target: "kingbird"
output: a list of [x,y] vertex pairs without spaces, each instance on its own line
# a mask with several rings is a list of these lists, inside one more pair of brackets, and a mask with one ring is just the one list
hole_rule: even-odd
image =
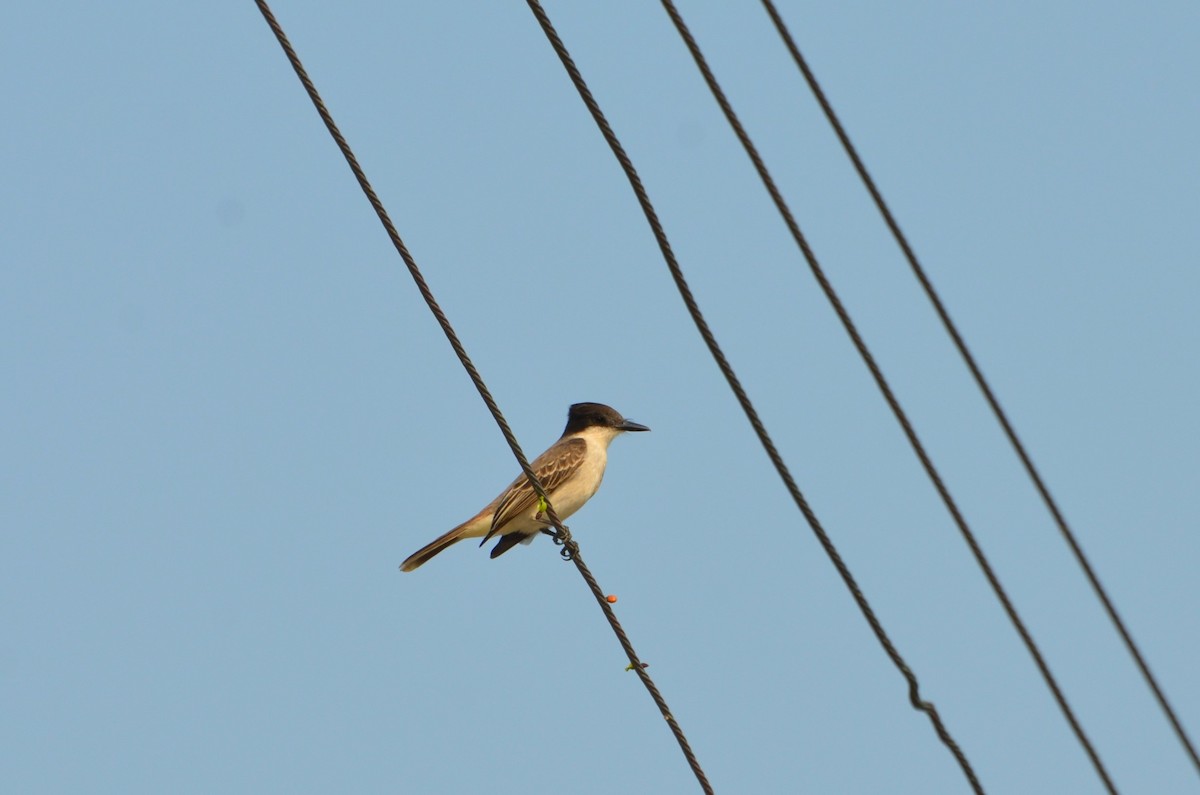
[[[650,431],[648,427],[626,419],[609,406],[597,403],[579,403],[570,406],[566,426],[560,438],[532,462],[531,467],[542,485],[558,517],[563,521],[581,508],[598,490],[606,468],[608,446],[615,437],[624,432]],[[403,572],[414,570],[448,547],[465,538],[483,537],[480,547],[495,535],[499,540],[489,555],[493,559],[520,543],[528,543],[550,525],[544,503],[533,489],[525,473],[521,475],[496,498],[470,519],[444,534],[409,557],[400,567]]]

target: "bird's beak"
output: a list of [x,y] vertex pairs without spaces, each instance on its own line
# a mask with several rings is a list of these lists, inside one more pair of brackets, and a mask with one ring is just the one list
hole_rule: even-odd
[[637,432],[650,431],[650,428],[644,425],[625,419],[618,427],[619,430],[627,432]]

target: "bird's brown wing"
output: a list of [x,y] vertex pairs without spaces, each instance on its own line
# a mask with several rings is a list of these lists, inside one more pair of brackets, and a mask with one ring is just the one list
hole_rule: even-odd
[[[531,467],[548,495],[578,471],[586,455],[587,442],[583,439],[576,437],[558,441],[532,462]],[[494,513],[491,528],[481,544],[489,539],[510,520],[525,513],[537,504],[538,496],[523,473],[509,487],[501,497]]]

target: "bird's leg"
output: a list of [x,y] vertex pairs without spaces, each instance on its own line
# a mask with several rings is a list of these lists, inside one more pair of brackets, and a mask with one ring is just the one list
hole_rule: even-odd
[[[543,525],[540,532],[553,536],[557,535],[558,533],[552,522],[550,522],[544,513],[539,512],[534,518],[538,522]],[[559,523],[562,530],[569,532],[569,528],[564,524]]]

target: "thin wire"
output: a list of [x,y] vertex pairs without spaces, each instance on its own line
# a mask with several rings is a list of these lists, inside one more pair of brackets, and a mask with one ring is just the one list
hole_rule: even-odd
[[564,546],[560,554],[574,563],[593,593],[635,671],[650,694],[672,731],[704,791],[710,795],[713,791],[682,730],[657,687],[647,673],[600,586],[580,557],[579,547],[550,505],[548,496],[538,480],[506,420],[432,292],[353,153],[334,121],[283,30],[265,0],[255,0],[260,11],[273,32],[320,116],[344,157],[396,249],[402,258],[420,292],[499,427],[532,487],[547,506],[546,513],[555,530],[553,534],[556,543]]
[[1071,550],[1173,728],[1196,770],[1200,774],[1200,756],[1115,607],[1040,474],[972,354],[874,181],[772,1],[762,0],[763,5],[818,102],[879,211],[979,388]]
[[696,42],[671,0],[660,0],[685,43],[710,89],[743,146],[819,284],[868,368],[926,472],[1012,623],[1025,644],[1064,715],[1107,789],[1113,794],[1117,791],[1098,754],[1085,733],[1034,640],[1000,582],[990,563],[925,449],[870,351],[820,265],[764,163],[706,62]]
[[625,173],[650,226],[677,287],[696,326],[786,487],[844,582],[884,650],[908,683],[910,701],[913,707],[927,714],[938,736],[955,757],[975,792],[980,793],[984,791],[964,753],[945,727],[935,705],[921,699],[917,679],[888,636],[856,581],[793,478],[743,387],[705,320],[674,254],[668,239],[635,168],[587,86],[581,74],[538,0],[526,0],[588,109]]

